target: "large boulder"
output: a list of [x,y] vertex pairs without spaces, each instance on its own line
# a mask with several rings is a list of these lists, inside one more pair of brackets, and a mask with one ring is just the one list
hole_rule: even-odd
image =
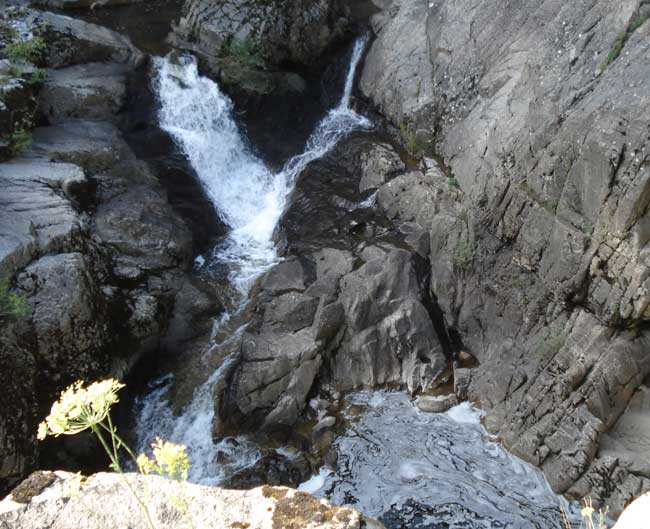
[[[322,529],[382,529],[383,525],[351,509],[333,506],[328,502],[305,493],[282,487],[265,486],[246,491],[230,490],[174,481],[160,477],[127,474],[126,478],[135,494],[144,500],[153,523],[157,529],[176,529],[180,527],[199,527],[207,529],[230,529],[234,528],[267,529],[286,527]],[[47,526],[53,529],[98,529],[108,527],[130,527],[134,529],[145,529],[150,527],[143,510],[118,474],[96,474],[79,483],[72,474],[60,472],[40,472],[34,474],[0,503],[0,527],[20,527],[24,529],[34,529]]]
[[[442,175],[429,180],[412,174],[389,181],[379,193],[380,204],[395,222],[415,223],[428,233],[432,291],[454,333],[481,363],[468,388],[468,396],[489,410],[485,423],[519,455],[542,466],[556,491],[591,496],[616,516],[631,495],[648,487],[646,476],[625,463],[623,448],[600,448],[604,433],[613,428],[648,371],[648,260],[647,213],[650,170],[645,154],[648,144],[650,57],[647,52],[650,7],[644,2],[627,0],[614,4],[605,0],[564,3],[553,0],[498,3],[478,0],[469,7],[455,2],[396,0],[372,21],[377,37],[367,55],[360,88],[397,127],[418,156],[436,153],[446,166]],[[602,476],[617,474],[611,486],[602,486]]]
[[197,50],[211,59],[221,57],[238,62],[243,66],[276,66],[285,64],[296,64],[311,68],[322,59],[324,52],[341,38],[347,25],[340,2],[333,0],[302,0],[298,1],[276,0],[267,1],[251,0],[230,0],[218,2],[211,0],[186,0],[184,11],[176,31],[185,40],[194,44]]
[[40,110],[46,116],[50,123],[58,123],[74,118],[115,120],[119,111],[124,107],[126,92],[126,77],[128,69],[125,65],[113,63],[89,63],[48,71],[46,77],[43,89],[40,95]]
[[[385,220],[373,207],[360,205],[359,182],[375,151],[367,136],[351,136],[324,158],[313,163],[300,175],[292,201],[280,224],[278,235],[285,243],[289,257],[262,276],[252,291],[247,328],[240,343],[238,363],[230,375],[229,388],[216,396],[220,421],[245,430],[293,425],[310,415],[306,408],[308,397],[321,391],[331,394],[366,387],[403,387],[415,394],[435,387],[446,368],[449,340],[429,289],[430,268],[427,259],[403,242],[399,233],[385,234],[381,225]],[[388,180],[402,163],[389,145],[382,145],[382,155],[389,163],[378,162],[373,170]],[[359,226],[364,222],[365,231],[346,230],[346,225]]]

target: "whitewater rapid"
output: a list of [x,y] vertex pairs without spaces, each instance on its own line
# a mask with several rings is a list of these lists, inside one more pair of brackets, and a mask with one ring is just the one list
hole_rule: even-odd
[[[351,109],[351,102],[355,73],[366,43],[365,37],[358,40],[353,48],[342,95],[338,103],[318,124],[306,142],[303,153],[290,159],[280,172],[273,173],[249,148],[235,121],[232,102],[220,89],[217,83],[199,74],[196,59],[190,55],[156,58],[154,86],[160,103],[159,124],[174,140],[188,159],[221,219],[229,228],[226,240],[215,248],[211,259],[228,267],[230,283],[239,294],[239,310],[246,304],[248,291],[254,280],[279,261],[272,237],[298,177],[308,164],[326,154],[345,136],[355,130],[370,128],[371,122]],[[214,386],[222,380],[233,359],[229,358],[194,392],[192,400],[178,416],[174,414],[169,403],[169,394],[174,382],[173,374],[153,382],[149,393],[136,403],[138,450],[146,450],[156,436],[186,445],[191,453],[190,481],[207,484],[217,484],[237,470],[250,465],[259,457],[258,449],[244,438],[213,441],[212,430],[214,418]],[[216,325],[215,335],[221,324],[227,322],[231,315],[226,313]],[[233,330],[227,340],[235,340],[243,328]]]

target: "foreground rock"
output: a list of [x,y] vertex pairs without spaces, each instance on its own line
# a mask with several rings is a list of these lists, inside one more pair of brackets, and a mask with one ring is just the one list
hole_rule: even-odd
[[[444,175],[410,174],[384,185],[378,199],[391,218],[406,225],[417,224],[429,240],[432,290],[450,326],[481,364],[469,381],[467,395],[489,411],[485,422],[516,454],[542,467],[555,491],[575,497],[590,496],[616,516],[633,497],[650,488],[650,475],[629,447],[644,447],[645,427],[634,432],[624,410],[648,389],[643,382],[650,370],[648,220],[650,90],[645,80],[650,74],[647,40],[650,33],[649,8],[645,2],[625,0],[615,5],[605,0],[564,4],[553,1],[526,1],[507,7],[487,0],[475,2],[471,11],[455,2],[400,0],[372,20],[378,37],[369,51],[361,79],[361,89],[402,132],[404,141],[419,158],[437,151],[447,166]],[[650,407],[634,404],[634,415],[641,425],[648,422]],[[609,430],[618,442],[601,443]]]
[[621,515],[613,529],[642,529],[647,526],[648,519],[650,519],[650,495],[647,494],[640,497],[627,507]]
[[[383,525],[354,510],[332,506],[326,501],[291,489],[267,486],[247,491],[236,491],[172,481],[160,477],[129,474],[127,478],[134,489],[146,503],[156,529],[178,529],[186,527],[222,529],[242,528],[255,529],[305,528],[320,529],[382,529]],[[145,529],[149,526],[141,509],[117,474],[97,474],[90,477],[77,487],[72,474],[39,472],[33,475],[0,504],[0,527],[28,529],[47,527],[54,529],[97,529],[109,527],[129,527],[133,529]]]

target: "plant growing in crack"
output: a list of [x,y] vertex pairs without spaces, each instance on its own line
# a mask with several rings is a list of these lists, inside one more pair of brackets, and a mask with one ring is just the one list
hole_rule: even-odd
[[452,257],[454,265],[458,270],[465,271],[469,269],[474,261],[476,250],[475,244],[468,239],[459,239],[454,248]]
[[251,39],[241,40],[232,39],[230,42],[227,49],[229,58],[231,58],[240,65],[253,68],[261,68],[265,66],[265,61],[259,46],[257,46]]
[[608,54],[600,68],[600,73],[604,72],[614,61],[616,61],[621,54],[627,42],[634,32],[642,26],[648,18],[648,15],[643,14],[639,14],[631,19],[627,27],[619,36],[615,42],[613,48]]
[[10,291],[10,280],[9,276],[2,276],[0,279],[0,320],[6,319],[9,320],[21,318],[29,316],[31,313],[31,307],[24,296]]

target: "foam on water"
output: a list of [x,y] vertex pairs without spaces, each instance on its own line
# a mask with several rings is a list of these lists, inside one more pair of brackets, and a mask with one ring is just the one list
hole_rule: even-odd
[[456,422],[463,424],[471,424],[480,425],[483,417],[485,415],[483,411],[476,408],[469,402],[464,402],[453,407],[446,412],[447,416]]
[[[156,59],[155,88],[161,105],[159,117],[161,127],[168,132],[187,157],[220,217],[230,228],[226,240],[214,250],[213,259],[228,266],[230,282],[240,293],[240,311],[245,305],[248,291],[254,280],[279,261],[272,239],[273,232],[284,210],[297,178],[309,163],[323,156],[351,131],[370,127],[370,122],[350,107],[355,72],[366,42],[364,38],[355,42],[342,96],[338,105],[323,118],[308,139],[303,153],[289,160],[280,172],[274,173],[249,149],[234,119],[232,102],[212,80],[199,75],[196,60],[189,55]],[[138,421],[136,429],[139,450],[145,450],[156,435],[189,446],[191,463],[190,478],[194,482],[216,484],[232,472],[251,464],[259,457],[258,451],[245,440],[214,442],[212,436],[214,413],[213,390],[235,358],[229,358],[195,391],[192,400],[179,415],[174,415],[168,400],[173,377],[162,378],[136,406]],[[213,326],[214,337],[231,316],[225,313]],[[233,460],[229,466],[215,461],[222,460],[226,450]],[[204,261],[197,259],[197,266],[204,266]]]
[[[309,482],[309,490],[338,504],[353,507],[371,516],[381,518],[389,528],[432,529],[487,529],[498,528],[521,529],[562,529],[562,508],[571,513],[573,508],[560,496],[554,494],[540,470],[517,458],[491,439],[480,423],[480,412],[467,404],[458,405],[447,413],[435,414],[419,412],[405,393],[378,392],[357,392],[346,397],[346,404],[358,410],[360,405],[366,410],[347,417],[347,430],[333,443],[338,456],[338,471]],[[324,481],[320,489],[313,490],[318,481]]]

